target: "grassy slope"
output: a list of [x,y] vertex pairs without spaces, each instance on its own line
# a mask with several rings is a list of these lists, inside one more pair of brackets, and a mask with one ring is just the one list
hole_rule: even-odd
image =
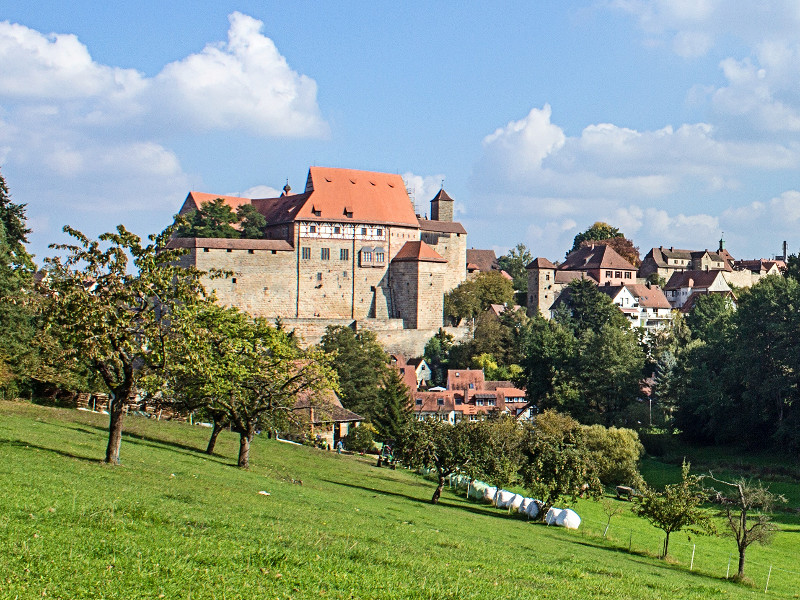
[[[217,456],[202,455],[208,431],[176,423],[159,423],[129,417],[122,449],[122,467],[109,467],[98,462],[105,449],[105,418],[99,415],[0,402],[0,598],[465,598],[753,598],[758,592],[724,581],[724,564],[705,569],[699,554],[692,574],[682,554],[686,534],[675,535],[675,554],[682,564],[668,564],[642,553],[627,553],[627,546],[656,551],[661,534],[629,513],[613,519],[608,542],[598,536],[605,518],[598,503],[584,502],[576,508],[585,521],[578,533],[535,525],[447,492],[438,506],[427,505],[433,485],[407,471],[376,470],[373,461],[257,439],[253,445],[251,470],[244,472],[233,467],[238,440],[232,434],[222,434]],[[783,526],[794,531],[780,535],[774,547],[753,549],[753,561],[792,570],[792,554],[800,544],[796,519],[787,519]],[[770,591],[792,598],[796,577],[774,572]],[[725,564],[731,541],[703,538],[697,541]]]

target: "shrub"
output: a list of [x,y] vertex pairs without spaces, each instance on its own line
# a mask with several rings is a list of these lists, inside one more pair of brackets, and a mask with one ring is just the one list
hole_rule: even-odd
[[344,440],[344,444],[347,449],[354,452],[370,452],[374,451],[374,443],[376,431],[374,427],[368,423],[362,423],[361,425],[350,429],[349,433]]

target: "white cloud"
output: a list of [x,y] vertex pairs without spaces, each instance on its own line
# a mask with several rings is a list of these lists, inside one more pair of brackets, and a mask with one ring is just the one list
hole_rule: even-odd
[[[430,216],[429,210],[431,201],[444,185],[445,176],[440,174],[425,176],[421,176],[410,172],[406,172],[402,176],[410,196],[419,214]],[[458,213],[463,214],[460,203],[455,201],[455,208]]]
[[231,194],[245,198],[274,198],[281,195],[282,191],[266,185],[259,185],[249,188],[242,193]]

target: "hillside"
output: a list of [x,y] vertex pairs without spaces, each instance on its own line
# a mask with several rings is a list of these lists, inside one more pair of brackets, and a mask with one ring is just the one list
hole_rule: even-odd
[[[614,518],[608,540],[601,539],[605,518],[599,504],[584,501],[576,508],[585,521],[577,533],[534,524],[446,491],[438,507],[427,504],[433,485],[409,471],[377,469],[368,457],[339,455],[262,439],[254,441],[250,471],[234,468],[238,437],[223,433],[215,456],[203,455],[208,430],[183,424],[128,417],[119,468],[103,464],[106,418],[101,415],[6,402],[0,404],[0,530],[0,598],[437,598],[745,598],[763,596],[766,566],[773,564],[769,597],[796,597],[792,557],[800,544],[797,517],[786,516],[774,547],[752,549],[754,589],[724,581],[730,540],[674,535],[674,562],[667,563],[649,556],[660,547],[661,533],[628,513]],[[689,573],[687,555],[697,543],[694,571]]]

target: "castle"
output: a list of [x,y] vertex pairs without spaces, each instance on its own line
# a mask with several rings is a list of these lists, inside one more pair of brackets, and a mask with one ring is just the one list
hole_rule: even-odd
[[[392,341],[386,345],[416,356],[426,340],[443,324],[443,295],[466,279],[467,232],[461,224],[453,221],[453,201],[443,189],[431,200],[431,219],[423,218],[416,212],[400,175],[336,168],[310,167],[303,193],[292,194],[288,183],[278,198],[254,199],[190,192],[178,214],[183,215],[200,208],[202,204],[220,198],[234,210],[243,204],[252,204],[267,220],[264,239],[174,238],[170,245],[189,249],[182,261],[203,271],[218,269],[229,274],[219,279],[205,278],[204,285],[215,292],[219,303],[240,308],[254,316],[278,318],[298,329],[310,343],[320,336],[326,324],[342,324],[368,327]],[[414,330],[418,335],[397,333]]]

